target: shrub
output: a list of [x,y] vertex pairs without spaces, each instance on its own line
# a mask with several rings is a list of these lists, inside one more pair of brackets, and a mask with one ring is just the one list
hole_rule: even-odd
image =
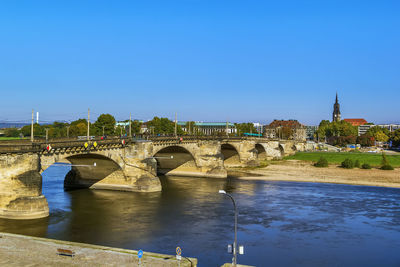
[[360,167],[363,169],[371,169],[371,168],[370,164],[366,163],[365,163]]
[[354,163],[354,167],[359,168],[360,168],[361,165],[359,160],[356,160]]
[[389,165],[384,165],[380,168],[383,170],[394,170],[393,166],[392,166],[388,164]]
[[325,159],[327,158],[321,157],[320,158],[314,165],[316,167],[328,167],[328,161]]
[[341,163],[341,167],[345,168],[350,169],[354,167],[354,164],[352,160],[348,158],[347,158]]
[[385,153],[383,151],[382,156],[382,166],[390,165],[390,164]]
[[382,156],[382,164],[381,169],[384,170],[394,170],[394,169],[390,164],[385,153],[383,151]]

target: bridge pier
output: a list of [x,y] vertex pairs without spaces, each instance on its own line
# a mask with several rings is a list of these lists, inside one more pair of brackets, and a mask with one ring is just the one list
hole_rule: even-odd
[[259,164],[259,160],[257,154],[258,153],[256,147],[255,149],[256,142],[254,141],[243,140],[238,146],[238,150],[240,158],[240,163],[241,161],[242,166],[258,166]]
[[0,218],[17,219],[33,219],[47,217],[49,214],[49,210],[47,200],[42,194],[42,177],[39,172],[38,155],[31,153],[27,153],[25,154],[4,154],[0,155]]

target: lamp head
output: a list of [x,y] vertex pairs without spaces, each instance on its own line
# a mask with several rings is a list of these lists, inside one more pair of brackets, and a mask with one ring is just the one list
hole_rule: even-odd
[[224,190],[219,190],[219,193],[222,194],[226,194],[226,191]]

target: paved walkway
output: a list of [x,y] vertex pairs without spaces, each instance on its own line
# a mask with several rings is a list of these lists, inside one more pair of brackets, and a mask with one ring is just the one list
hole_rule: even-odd
[[[139,266],[138,262],[137,251],[72,242],[63,241],[5,233],[0,233],[0,266],[55,266],[59,267],[64,266]],[[140,266],[165,266],[167,267],[178,266],[178,262],[174,255],[169,255],[145,252]],[[179,266],[197,266],[197,259],[191,258],[183,258]],[[56,249],[64,249],[73,251],[76,255],[72,257],[59,255]]]

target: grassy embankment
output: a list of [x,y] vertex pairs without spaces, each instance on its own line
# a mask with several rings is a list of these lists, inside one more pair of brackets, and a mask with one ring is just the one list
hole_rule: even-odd
[[[328,164],[336,164],[338,165],[347,158],[348,158],[354,161],[359,160],[361,164],[367,163],[374,167],[378,167],[381,166],[382,160],[382,154],[360,153],[338,152],[340,153],[334,152],[298,152],[294,155],[288,156],[283,159],[286,160],[297,160],[317,162],[321,156],[328,160]],[[388,160],[393,167],[400,167],[400,155],[387,155]]]

